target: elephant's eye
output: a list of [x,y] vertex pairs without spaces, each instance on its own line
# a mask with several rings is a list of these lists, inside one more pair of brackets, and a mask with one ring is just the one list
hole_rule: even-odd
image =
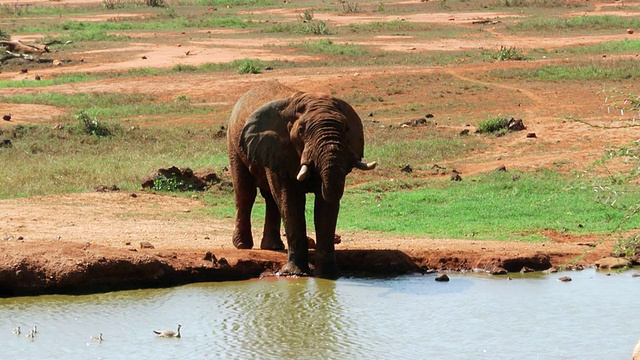
[[304,124],[301,124],[298,128],[298,129],[297,133],[298,137],[302,137],[303,136],[305,131],[305,127]]

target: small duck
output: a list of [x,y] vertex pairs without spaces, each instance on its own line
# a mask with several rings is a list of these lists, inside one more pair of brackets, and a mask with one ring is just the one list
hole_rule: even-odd
[[33,326],[32,330],[34,334],[34,335],[38,333],[37,328],[36,326]]
[[171,330],[154,330],[153,332],[159,337],[169,337],[180,338],[181,336],[180,332],[181,326],[181,324],[177,324],[177,331],[175,332]]
[[13,334],[19,335],[21,334],[21,330],[20,326],[17,326],[17,327],[13,329]]
[[27,338],[31,338],[31,339],[35,338],[35,334],[36,334],[33,329],[31,330],[30,330],[28,334],[26,336]]
[[103,340],[103,334],[101,333],[100,332],[99,336],[92,336],[89,338],[93,341],[98,342],[102,342]]

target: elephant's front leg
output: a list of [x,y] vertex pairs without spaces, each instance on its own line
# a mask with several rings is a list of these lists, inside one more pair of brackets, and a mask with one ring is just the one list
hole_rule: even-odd
[[315,263],[314,276],[331,279],[336,279],[338,276],[337,262],[336,262],[334,241],[335,237],[335,231],[339,210],[339,202],[335,203],[326,202],[321,196],[316,196],[315,202],[314,215],[317,243],[315,253]]
[[239,249],[251,249],[253,246],[253,240],[251,226],[251,214],[257,193],[256,182],[254,178],[240,160],[235,157],[230,157],[230,165],[233,181],[236,210],[236,215],[235,226],[232,238],[233,245]]
[[272,192],[277,199],[284,224],[288,247],[288,260],[281,270],[281,273],[285,275],[310,275],[308,259],[308,242],[306,232],[306,223],[304,211],[305,207],[305,194],[297,180],[289,179],[284,179],[283,181],[277,180],[272,182]]

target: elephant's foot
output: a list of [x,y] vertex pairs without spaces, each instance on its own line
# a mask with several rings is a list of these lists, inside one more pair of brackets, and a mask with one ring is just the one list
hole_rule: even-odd
[[317,261],[316,259],[316,263],[312,274],[316,277],[328,279],[338,279],[339,275],[338,269],[335,260],[323,261]]
[[280,238],[281,237],[273,238],[263,237],[261,241],[261,245],[260,248],[264,250],[273,250],[275,251],[284,250],[285,248],[284,244]]
[[233,240],[232,238],[233,244],[237,249],[249,249],[253,248],[253,240],[251,235],[247,236],[242,236],[238,233],[234,231]]
[[294,262],[289,261],[282,267],[280,271],[280,275],[287,276],[309,276],[310,272],[310,271],[307,265],[304,270],[302,268],[293,263]]

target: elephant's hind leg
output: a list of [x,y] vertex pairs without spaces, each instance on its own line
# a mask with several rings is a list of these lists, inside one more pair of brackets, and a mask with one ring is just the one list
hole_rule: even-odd
[[231,171],[233,175],[235,200],[236,206],[236,217],[235,226],[232,239],[234,246],[239,249],[250,249],[254,246],[251,228],[251,215],[252,209],[257,193],[256,181],[247,168],[238,160],[231,162]]
[[263,236],[261,243],[261,249],[268,250],[283,250],[285,247],[280,235],[281,216],[277,205],[273,197],[269,191],[261,189],[261,195],[264,197],[266,205],[266,212]]

